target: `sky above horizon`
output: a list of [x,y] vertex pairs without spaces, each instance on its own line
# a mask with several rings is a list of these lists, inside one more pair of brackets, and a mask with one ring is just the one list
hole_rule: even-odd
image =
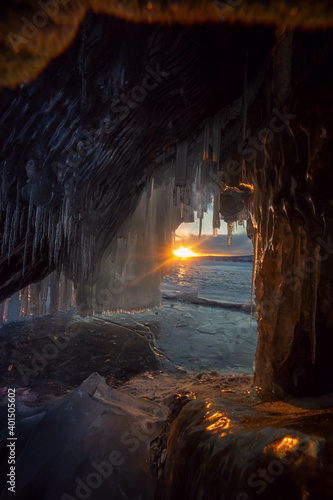
[[212,211],[210,208],[204,215],[202,227],[202,235],[200,241],[198,237],[199,231],[199,219],[195,219],[195,223],[183,223],[177,228],[175,242],[177,249],[181,246],[187,247],[191,247],[194,252],[210,255],[252,255],[253,251],[252,241],[247,236],[245,228],[241,227],[234,229],[232,240],[232,245],[228,247],[227,240],[227,224],[221,220],[221,227],[218,231],[218,237],[212,235],[213,231],[212,226]]

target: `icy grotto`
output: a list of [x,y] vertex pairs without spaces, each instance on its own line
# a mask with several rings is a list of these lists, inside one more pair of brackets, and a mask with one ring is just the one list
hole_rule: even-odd
[[[45,316],[44,326],[50,315],[74,309],[83,319],[107,311],[140,311],[161,305],[161,279],[168,270],[173,233],[182,222],[202,221],[210,203],[214,206],[212,229],[218,229],[221,218],[228,223],[230,244],[234,223],[245,224],[254,250],[253,283],[258,331],[253,382],[245,377],[238,392],[230,388],[235,380],[214,378],[214,373],[183,383],[173,380],[168,393],[166,381],[157,399],[150,395],[149,377],[123,391],[108,386],[98,374],[76,375],[78,388],[54,404],[43,399],[42,411],[22,418],[17,464],[17,499],[119,498],[211,500],[225,499],[280,498],[325,500],[333,497],[332,433],[333,329],[333,171],[333,8],[330,1],[289,0],[213,0],[135,2],[129,1],[6,1],[0,5],[0,182],[0,314],[5,323],[12,295],[19,292],[22,317]],[[86,483],[92,462],[94,474],[105,478],[100,486]],[[6,452],[1,447],[1,474],[6,475]],[[118,447],[127,443],[127,455],[117,455]],[[4,483],[1,499],[12,498]],[[69,477],[81,478],[72,491]],[[107,466],[102,455],[107,448],[109,452]],[[151,356],[141,347],[142,358]]]

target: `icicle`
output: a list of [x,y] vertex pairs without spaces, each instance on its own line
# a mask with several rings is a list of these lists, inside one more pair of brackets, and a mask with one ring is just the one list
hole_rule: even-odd
[[10,264],[11,254],[16,242],[19,230],[20,212],[20,185],[21,184],[17,183],[16,203],[11,225],[10,236],[8,247],[8,264]]
[[197,179],[196,183],[197,193],[197,218],[198,218],[202,217],[203,213],[202,204],[202,192],[201,173],[201,166],[199,166],[198,171]]
[[46,306],[48,296],[49,284],[49,278],[47,277],[40,282],[39,299],[39,315],[43,315],[47,313],[47,304]]
[[192,195],[191,188],[192,188],[191,184],[187,183],[185,187],[184,196],[184,201],[185,205],[191,205],[191,193]]
[[173,205],[176,206],[177,206],[177,196],[178,198],[177,193],[178,189],[177,186],[174,186],[173,191]]
[[28,286],[28,315],[31,316],[35,316],[33,317],[40,315],[39,306],[39,301],[40,283],[34,283]]
[[56,227],[55,236],[54,247],[54,251],[53,256],[56,267],[57,268],[58,268],[59,260],[60,255],[62,246],[63,238],[63,231],[62,222],[61,220],[57,222]]
[[213,139],[212,158],[213,162],[217,164],[218,167],[219,165],[220,148],[221,130],[220,119],[218,114],[214,117],[213,124]]
[[209,159],[209,155],[210,135],[210,121],[209,119],[205,121],[204,129],[203,148],[203,160],[204,162],[208,160]]
[[64,311],[68,310],[72,307],[73,299],[72,286],[72,282],[66,278],[65,274],[66,273],[62,272],[59,279],[58,286],[58,310],[60,311]]
[[194,221],[194,216],[193,195],[193,179],[195,171],[192,166],[191,172],[192,178],[192,180],[187,181],[187,183],[184,190],[184,200],[183,215],[183,219],[185,223],[193,223]]
[[149,213],[149,200],[151,196],[151,194],[154,188],[154,178],[152,178],[150,182],[149,181],[146,190],[146,203],[145,210],[144,221],[146,221],[148,217]]
[[58,293],[59,287],[57,274],[58,273],[54,272],[52,272],[49,278],[50,282],[50,298],[49,313],[52,314],[58,311]]
[[213,205],[213,232],[218,231],[216,230],[220,228],[220,191],[217,186],[214,187],[215,191]]
[[12,217],[11,216],[11,205],[9,202],[6,208],[6,215],[2,239],[2,247],[1,252],[4,256],[6,252],[9,239],[10,231],[10,222]]
[[186,182],[187,159],[188,145],[187,140],[177,144],[176,168],[175,173],[175,185],[181,187],[185,186]]
[[63,219],[64,235],[67,236],[69,229],[69,219],[70,203],[70,199],[67,197],[66,196],[63,206]]
[[24,276],[25,272],[25,267],[27,263],[28,244],[29,240],[30,232],[30,228],[32,224],[33,208],[33,202],[32,204],[33,196],[33,189],[32,187],[29,202],[28,217],[27,226],[25,240],[24,252],[23,259],[22,276]]
[[244,227],[244,221],[246,213],[246,210],[244,210],[240,212],[238,223],[240,227],[241,226]]
[[21,301],[20,316],[20,317],[24,317],[28,315],[28,287],[26,287],[19,292],[19,300]]
[[41,223],[41,210],[42,210],[40,206],[39,205],[36,209],[35,218],[35,228],[33,244],[32,255],[32,265],[36,264],[35,263],[36,258],[36,254],[39,244],[40,227]]
[[234,226],[233,222],[228,222],[227,226],[228,228],[228,246],[231,246],[232,242],[233,226]]
[[199,226],[199,236],[198,234],[199,239],[201,239],[202,231],[202,223],[203,217],[200,217]]
[[5,307],[4,302],[1,302],[0,305],[0,327],[1,327],[3,323],[3,319],[4,307]]
[[67,240],[67,251],[68,255],[71,255],[72,244],[73,244],[72,238],[72,234],[73,222],[72,215],[70,215],[68,220],[67,231],[67,236],[66,234]]
[[198,234],[199,239],[201,238],[202,230],[203,211],[203,206],[202,189],[202,185],[200,181],[199,203],[198,206],[197,215],[198,219],[199,217],[199,236]]
[[194,211],[192,206],[190,205],[186,205],[186,203],[183,207],[183,221],[186,223],[193,223],[194,221]]
[[253,303],[255,285],[255,281],[257,270],[258,247],[258,231],[256,227],[254,227],[253,249],[253,266],[252,270],[251,291],[251,296],[250,317],[250,327],[252,323]]
[[10,300],[10,298],[7,298],[6,300],[0,303],[0,327],[2,326],[4,321],[7,321],[8,317],[8,311]]
[[49,266],[51,266],[54,258],[54,250],[53,246],[54,242],[54,217],[52,213],[50,211],[48,219],[48,239],[49,259]]

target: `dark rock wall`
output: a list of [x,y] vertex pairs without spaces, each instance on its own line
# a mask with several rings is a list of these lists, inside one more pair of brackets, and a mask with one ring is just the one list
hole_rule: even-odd
[[[329,354],[332,349],[332,283],[331,279],[332,253],[332,146],[332,97],[333,75],[331,67],[332,53],[329,48],[317,56],[317,61],[295,87],[288,106],[278,112],[276,108],[265,124],[254,134],[262,148],[254,153],[253,162],[245,161],[245,181],[254,185],[254,194],[250,204],[256,229],[257,257],[256,297],[258,321],[258,340],[255,381],[260,386],[302,395],[330,391],[333,372]],[[274,116],[285,116],[277,122]],[[260,144],[260,137],[266,139]]]

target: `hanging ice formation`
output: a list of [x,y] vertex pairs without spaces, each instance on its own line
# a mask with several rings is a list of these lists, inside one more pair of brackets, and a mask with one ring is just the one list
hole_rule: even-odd
[[[91,232],[84,232],[77,223],[71,207],[71,197],[76,188],[67,181],[60,218],[40,204],[41,192],[38,175],[32,160],[27,166],[28,182],[23,195],[29,199],[27,228],[23,224],[23,218],[20,214],[20,187],[17,188],[17,198],[15,207],[6,202],[6,176],[2,183],[2,209],[6,215],[6,229],[2,244],[2,252],[8,252],[8,260],[18,234],[34,234],[34,245],[31,253],[24,247],[23,275],[29,259],[34,263],[38,250],[48,249],[49,261],[54,261],[57,270],[39,282],[20,290],[21,316],[35,316],[75,308],[80,315],[88,315],[105,311],[137,311],[158,306],[161,302],[160,287],[163,275],[170,269],[174,231],[183,222],[194,222],[195,213],[201,222],[208,207],[213,202],[213,230],[216,236],[220,223],[220,202],[221,170],[219,162],[221,130],[219,115],[205,122],[202,133],[193,141],[184,141],[177,144],[167,161],[160,165],[142,193],[140,200],[132,215],[125,220],[117,234],[105,248],[98,262],[94,262],[94,238]],[[69,261],[77,265],[70,271],[60,265],[62,254],[69,255]],[[6,321],[10,298],[0,305],[0,318]],[[59,170],[58,176],[65,178],[66,173]],[[86,211],[89,217],[89,204]]]

